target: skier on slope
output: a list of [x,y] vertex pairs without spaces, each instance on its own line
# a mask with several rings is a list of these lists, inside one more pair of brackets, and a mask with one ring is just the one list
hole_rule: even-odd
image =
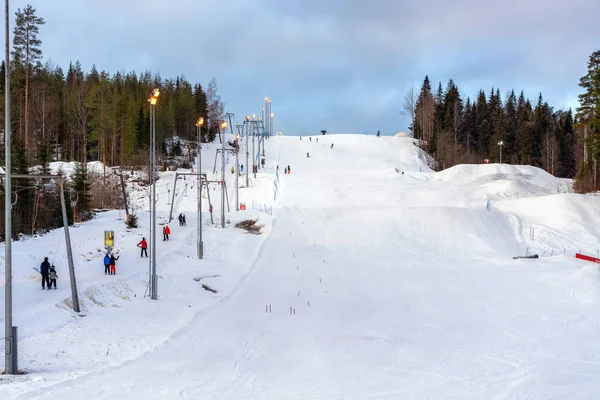
[[186,226],[186,218],[184,213],[182,216],[183,227],[184,226]]
[[40,268],[40,272],[42,276],[42,290],[44,290],[47,284],[49,290],[50,288],[50,282],[48,276],[49,274],[50,264],[48,261],[48,257],[45,257],[43,262],[41,263]]
[[141,249],[141,253],[140,257],[143,257],[145,252],[146,257],[148,257],[147,250],[148,245],[145,239],[145,237],[143,237],[141,241],[138,243],[137,247],[140,247]]
[[53,264],[50,268],[49,275],[48,273],[49,281],[48,289],[51,289],[52,285],[54,285],[54,290],[56,290],[56,282],[58,278],[54,265]]

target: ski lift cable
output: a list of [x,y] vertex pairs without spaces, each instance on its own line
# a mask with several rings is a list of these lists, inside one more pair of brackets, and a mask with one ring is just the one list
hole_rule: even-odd
[[64,235],[64,231],[63,231],[59,239],[59,241],[56,249],[54,253],[53,259],[51,265],[55,265],[54,264],[57,254],[58,250],[61,244],[62,239]]

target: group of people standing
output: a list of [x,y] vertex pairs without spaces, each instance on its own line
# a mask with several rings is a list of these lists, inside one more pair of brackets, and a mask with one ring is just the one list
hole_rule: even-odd
[[181,226],[186,226],[186,218],[184,214],[180,213],[178,217],[180,227]]
[[105,274],[116,275],[116,262],[119,258],[119,256],[115,256],[115,254],[111,252],[109,254],[107,251],[104,258]]
[[56,284],[58,277],[57,272],[56,274],[55,266],[50,264],[46,256],[40,266],[40,272],[42,276],[42,291],[47,287],[49,291],[53,287],[56,291]]

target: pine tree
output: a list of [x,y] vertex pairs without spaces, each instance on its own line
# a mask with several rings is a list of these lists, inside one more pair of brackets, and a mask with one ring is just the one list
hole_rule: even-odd
[[434,111],[434,99],[432,94],[430,82],[428,77],[426,75],[417,101],[415,119],[416,119],[416,123],[413,129],[413,133],[415,138],[425,141],[430,141],[433,135]]
[[149,112],[147,112],[147,106],[141,102],[139,109],[137,121],[136,126],[136,146],[138,149],[143,148],[149,146],[150,138],[150,127]]
[[509,95],[506,101],[503,122],[503,162],[515,161],[514,157],[516,150],[516,141],[517,119],[517,101],[514,90],[512,90]]
[[[29,179],[14,179],[12,188],[15,204],[12,211],[13,221],[12,230],[13,238],[18,240],[18,234],[22,232],[29,232],[33,207],[33,200],[32,181]],[[29,169],[27,151],[22,140],[20,138],[13,136],[11,151],[11,162],[12,172],[18,174],[29,174]]]
[[491,133],[490,114],[485,93],[483,90],[480,90],[477,100],[475,110],[476,108],[476,119],[475,121],[477,134],[476,141],[476,150],[482,157],[487,158],[489,157],[489,151],[491,139]]
[[76,206],[78,215],[81,220],[87,220],[91,217],[90,208],[91,198],[88,183],[87,163],[77,163],[72,178],[73,191],[75,192],[77,200]]
[[532,130],[532,116],[533,112],[529,100],[525,100],[524,93],[521,91],[519,98],[517,108],[517,128],[516,137],[517,147],[518,163],[523,164],[531,164],[533,161],[533,146],[534,148]]
[[578,107],[576,116],[578,121],[580,121],[584,131],[584,145],[588,151],[587,159],[584,159],[584,163],[591,159],[597,160],[600,155],[600,49],[591,54],[588,63],[588,71],[586,75],[581,77],[579,85],[585,92],[579,95],[580,107]]
[[559,167],[555,173],[557,177],[569,178],[574,176],[576,172],[576,163],[574,155],[574,147],[575,141],[573,123],[573,118],[571,110],[566,111],[561,111],[557,113],[557,124],[556,133],[559,146],[559,152],[558,156],[559,160]]
[[[194,88],[195,112],[196,116],[196,120],[201,117],[207,122],[208,116],[208,108],[207,97],[200,84],[196,84]],[[202,142],[205,141],[208,134],[208,124],[204,123],[200,129]]]
[[45,24],[45,20],[35,15],[36,10],[29,4],[22,12],[20,8],[16,13],[16,25],[14,29],[13,48],[12,54],[16,62],[24,66],[25,70],[25,116],[24,139],[24,145],[27,149],[29,145],[29,78],[31,69],[31,65],[38,63],[42,56],[41,41],[38,37],[39,30],[39,26]]

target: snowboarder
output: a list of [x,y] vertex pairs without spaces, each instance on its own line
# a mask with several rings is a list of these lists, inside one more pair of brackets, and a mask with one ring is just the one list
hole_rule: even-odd
[[309,152],[307,152],[306,157],[309,158],[310,157]]
[[56,282],[58,278],[54,265],[53,264],[50,268],[49,275],[49,282],[48,289],[50,289],[54,284],[54,290],[56,290]]
[[312,137],[309,137],[309,141],[312,141]]
[[300,136],[300,141],[302,141],[302,136]]
[[110,260],[110,274],[115,275],[116,273],[116,260],[120,259],[119,258],[119,256],[115,257],[115,255],[111,253]]
[[316,141],[318,144],[318,138],[317,136]]
[[284,174],[287,174],[287,168],[288,167],[284,168]]
[[108,252],[106,254],[104,258],[105,274],[110,274],[110,267],[111,259]]
[[145,237],[143,237],[141,241],[138,243],[139,244],[136,246],[141,248],[141,253],[140,257],[143,257],[145,253],[146,257],[148,257],[147,250],[147,243],[145,239]]
[[42,276],[42,290],[44,290],[47,284],[49,290],[50,288],[50,282],[48,277],[49,275],[50,264],[48,261],[48,257],[45,257],[43,262],[41,263],[40,268],[40,272]]
[[380,132],[378,129],[376,136],[379,137],[380,137]]
[[333,142],[330,147],[330,149],[333,149],[334,145]]
[[244,166],[243,165],[244,164],[240,165],[240,173],[243,173],[244,171]]
[[291,174],[291,168],[288,164],[287,169],[287,173],[290,174]]
[[231,168],[231,173],[234,174],[235,172],[233,165]]
[[169,228],[167,224],[163,229],[163,241],[165,241],[169,240],[170,229]]
[[185,215],[182,215],[182,218],[183,226],[186,226],[186,219]]

